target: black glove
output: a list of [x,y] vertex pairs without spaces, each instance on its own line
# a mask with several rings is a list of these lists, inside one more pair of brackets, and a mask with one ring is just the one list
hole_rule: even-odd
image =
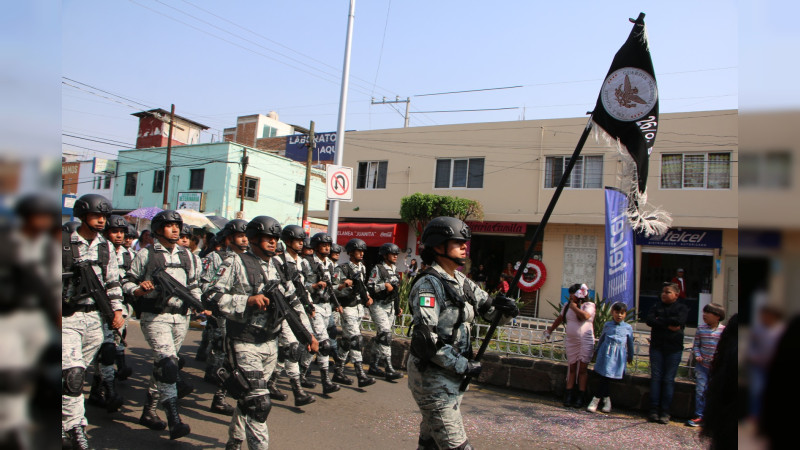
[[508,317],[516,317],[519,313],[519,309],[516,304],[515,300],[505,296],[499,293],[493,300],[492,305],[502,314]]
[[480,362],[474,361],[468,361],[466,371],[462,374],[466,376],[477,377],[481,373],[482,367]]

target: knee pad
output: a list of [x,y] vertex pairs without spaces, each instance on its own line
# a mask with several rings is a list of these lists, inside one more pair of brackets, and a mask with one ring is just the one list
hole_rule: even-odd
[[184,368],[186,362],[185,360],[182,356],[178,356],[177,361],[178,369],[181,370]]
[[333,347],[331,343],[331,339],[326,339],[319,342],[319,353],[324,356],[328,356],[331,354]]
[[175,356],[169,356],[156,362],[153,373],[156,380],[163,383],[170,384],[176,383],[178,379],[179,365],[178,358]]
[[82,395],[82,391],[85,373],[85,369],[81,367],[73,367],[63,370],[62,371],[62,390],[63,394],[72,397],[78,397]]
[[336,326],[330,326],[332,327],[327,327],[327,331],[328,335],[331,339],[336,339],[336,338],[338,335],[338,330]]
[[108,342],[101,344],[98,354],[98,362],[102,365],[108,366],[115,364],[116,348],[116,344]]
[[339,342],[339,346],[343,352],[346,352],[350,350],[350,340],[346,338],[342,337]]
[[350,341],[350,346],[352,350],[360,351],[362,346],[362,336],[360,335],[354,335],[356,336],[351,336]]
[[378,333],[376,339],[379,344],[388,346],[391,345],[392,336],[392,332],[380,332],[382,333]]
[[268,416],[272,406],[269,395],[262,395],[260,396],[252,397],[238,401],[238,405],[241,411],[247,416],[257,421],[262,423],[266,422]]

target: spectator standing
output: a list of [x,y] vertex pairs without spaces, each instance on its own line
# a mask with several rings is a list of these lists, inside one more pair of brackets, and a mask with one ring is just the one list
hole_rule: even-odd
[[143,230],[141,233],[139,238],[133,245],[136,252],[148,246],[148,245],[152,245],[154,241],[150,230]]
[[678,297],[679,299],[683,299],[687,298],[686,289],[685,270],[679,267],[676,272],[676,276],[670,281],[679,286],[680,289]]
[[516,271],[513,267],[512,263],[508,262],[503,270],[501,274],[501,279],[505,278],[506,279],[510,281],[511,280],[512,280],[515,275]]
[[713,359],[720,337],[726,326],[719,324],[725,317],[724,309],[718,303],[710,303],[703,308],[703,323],[698,327],[693,344],[693,355],[697,364],[695,368],[696,382],[696,398],[695,417],[685,424],[692,427],[702,426],[707,382]]
[[487,280],[487,275],[484,264],[479,264],[472,274],[472,279],[481,289],[485,289]]
[[661,301],[651,308],[646,319],[647,325],[651,327],[650,357],[651,381],[650,386],[650,412],[648,416],[649,421],[668,425],[670,418],[670,408],[674,391],[674,381],[681,358],[683,348],[684,330],[688,314],[688,308],[678,300],[680,289],[679,285],[672,283],[666,283],[662,290]]
[[601,400],[604,401],[600,411],[607,413],[611,412],[610,383],[612,379],[622,379],[626,368],[626,364],[632,362],[633,354],[633,330],[630,324],[624,322],[627,314],[627,305],[621,302],[617,302],[612,305],[611,310],[613,320],[606,322],[598,342],[596,363],[594,369],[600,379],[598,390],[587,408],[588,412],[596,412]]
[[408,277],[413,279],[417,274],[418,272],[418,264],[416,258],[413,258],[409,263],[407,269],[407,273]]

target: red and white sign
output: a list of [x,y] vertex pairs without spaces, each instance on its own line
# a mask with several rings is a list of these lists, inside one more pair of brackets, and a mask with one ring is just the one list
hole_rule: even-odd
[[523,274],[518,283],[520,290],[527,292],[533,292],[539,289],[544,283],[546,279],[546,269],[544,265],[540,260],[530,259],[523,270]]
[[352,175],[353,169],[350,167],[331,165],[326,165],[327,200],[353,201]]
[[370,247],[378,247],[383,244],[389,242],[394,243],[402,249],[406,248],[408,232],[408,226],[404,223],[339,223],[337,241],[338,244],[343,245],[351,239],[356,238],[363,240]]

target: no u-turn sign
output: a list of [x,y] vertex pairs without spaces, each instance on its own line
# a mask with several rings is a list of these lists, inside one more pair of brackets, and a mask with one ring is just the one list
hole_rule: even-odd
[[352,190],[352,168],[343,166],[327,165],[326,170],[327,200],[353,201]]

